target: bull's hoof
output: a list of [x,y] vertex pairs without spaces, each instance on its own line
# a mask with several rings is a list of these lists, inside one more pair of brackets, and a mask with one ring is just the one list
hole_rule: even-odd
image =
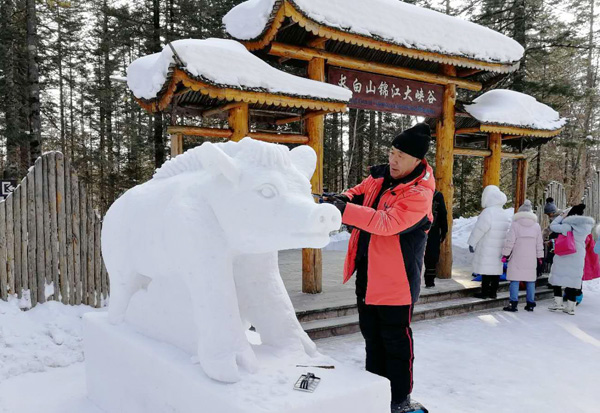
[[241,378],[236,361],[236,355],[231,355],[233,356],[224,357],[214,360],[201,360],[201,365],[205,373],[211,378],[215,380],[227,383],[233,383],[238,382]]
[[258,361],[255,354],[253,350],[250,347],[242,352],[237,354],[236,359],[238,365],[243,368],[250,373],[256,373],[258,370]]

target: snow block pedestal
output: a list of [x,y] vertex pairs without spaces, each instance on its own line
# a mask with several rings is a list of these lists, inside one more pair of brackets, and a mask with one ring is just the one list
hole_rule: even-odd
[[[308,412],[349,413],[389,413],[390,393],[389,382],[385,379],[371,374],[352,366],[348,366],[324,357],[313,359],[307,356],[276,356],[267,346],[254,346],[260,367],[258,373],[252,374],[242,371],[242,380],[234,384],[226,384],[215,381],[206,376],[199,365],[192,363],[190,355],[177,347],[163,343],[138,333],[127,324],[113,325],[109,323],[106,313],[89,313],[84,316],[84,343],[88,397],[97,405],[108,413],[126,412],[131,413],[171,412],[186,413],[304,413]],[[322,379],[314,394],[293,390],[293,386],[300,375],[310,371]],[[321,365],[325,363],[335,365],[335,369],[305,368],[296,365]]]

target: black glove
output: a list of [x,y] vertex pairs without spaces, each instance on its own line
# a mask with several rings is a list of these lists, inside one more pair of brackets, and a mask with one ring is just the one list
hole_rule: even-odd
[[336,197],[332,203],[340,212],[343,216],[346,206],[347,202],[340,199]]

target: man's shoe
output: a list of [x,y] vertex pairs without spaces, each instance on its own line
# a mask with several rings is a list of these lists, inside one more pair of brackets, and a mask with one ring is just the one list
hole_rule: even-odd
[[400,403],[396,403],[392,402],[391,405],[391,413],[428,413],[428,410],[418,402],[411,401],[410,394],[405,401]]

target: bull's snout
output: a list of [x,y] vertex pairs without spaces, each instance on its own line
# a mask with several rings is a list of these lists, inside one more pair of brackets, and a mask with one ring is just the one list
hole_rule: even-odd
[[316,232],[320,232],[322,231],[328,233],[339,229],[342,223],[340,211],[334,206],[330,204],[320,204],[314,209],[309,218],[309,222]]

